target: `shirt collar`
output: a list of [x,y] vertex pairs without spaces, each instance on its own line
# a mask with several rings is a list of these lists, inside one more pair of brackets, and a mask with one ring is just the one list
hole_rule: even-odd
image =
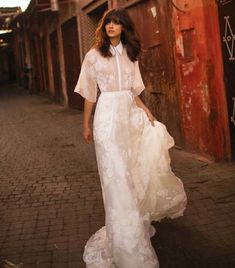
[[123,51],[123,46],[121,41],[117,46],[113,47],[115,46],[110,45],[110,52],[111,52],[114,57],[116,53],[116,50],[119,54],[120,55],[121,55]]

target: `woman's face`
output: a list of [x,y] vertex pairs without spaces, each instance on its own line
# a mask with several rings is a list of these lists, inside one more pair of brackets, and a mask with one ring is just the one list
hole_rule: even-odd
[[106,33],[108,37],[112,39],[113,38],[120,38],[122,31],[123,28],[121,24],[117,22],[111,20],[111,21],[106,24],[105,27]]

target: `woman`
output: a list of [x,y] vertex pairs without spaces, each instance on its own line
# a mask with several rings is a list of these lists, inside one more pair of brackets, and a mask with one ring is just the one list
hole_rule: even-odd
[[101,182],[105,209],[105,226],[93,235],[86,244],[84,255],[84,260],[89,268],[108,268],[112,267],[127,268],[148,268],[159,267],[158,260],[151,243],[150,238],[154,233],[151,221],[169,217],[174,218],[183,214],[186,204],[186,197],[182,183],[171,171],[168,149],[174,145],[173,139],[168,133],[164,125],[156,121],[154,117],[138,96],[144,90],[144,86],[137,61],[140,50],[140,42],[135,31],[133,23],[126,11],[118,8],[105,13],[97,29],[95,46],[86,54],[75,91],[85,98],[84,110],[83,135],[86,143],[91,143],[93,138],[90,121],[93,105],[96,101],[97,95],[97,84],[101,92],[96,108],[94,120],[94,126],[93,130],[98,168]]

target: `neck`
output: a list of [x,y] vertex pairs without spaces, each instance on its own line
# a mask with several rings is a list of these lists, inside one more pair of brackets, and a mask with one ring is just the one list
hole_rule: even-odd
[[117,46],[120,42],[120,38],[119,37],[117,38],[110,38],[111,45],[113,46]]

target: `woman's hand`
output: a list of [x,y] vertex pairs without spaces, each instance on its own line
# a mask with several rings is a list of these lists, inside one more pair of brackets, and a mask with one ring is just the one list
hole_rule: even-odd
[[148,118],[152,126],[154,126],[154,122],[156,119],[150,111],[149,109],[145,109],[147,110],[145,111]]
[[145,105],[139,97],[140,96],[136,96],[135,99],[136,105],[141,108],[143,109],[147,116],[152,126],[154,126],[154,122],[156,119],[150,111]]
[[89,144],[93,141],[93,137],[91,128],[88,126],[84,127],[83,128],[83,137],[86,143]]

